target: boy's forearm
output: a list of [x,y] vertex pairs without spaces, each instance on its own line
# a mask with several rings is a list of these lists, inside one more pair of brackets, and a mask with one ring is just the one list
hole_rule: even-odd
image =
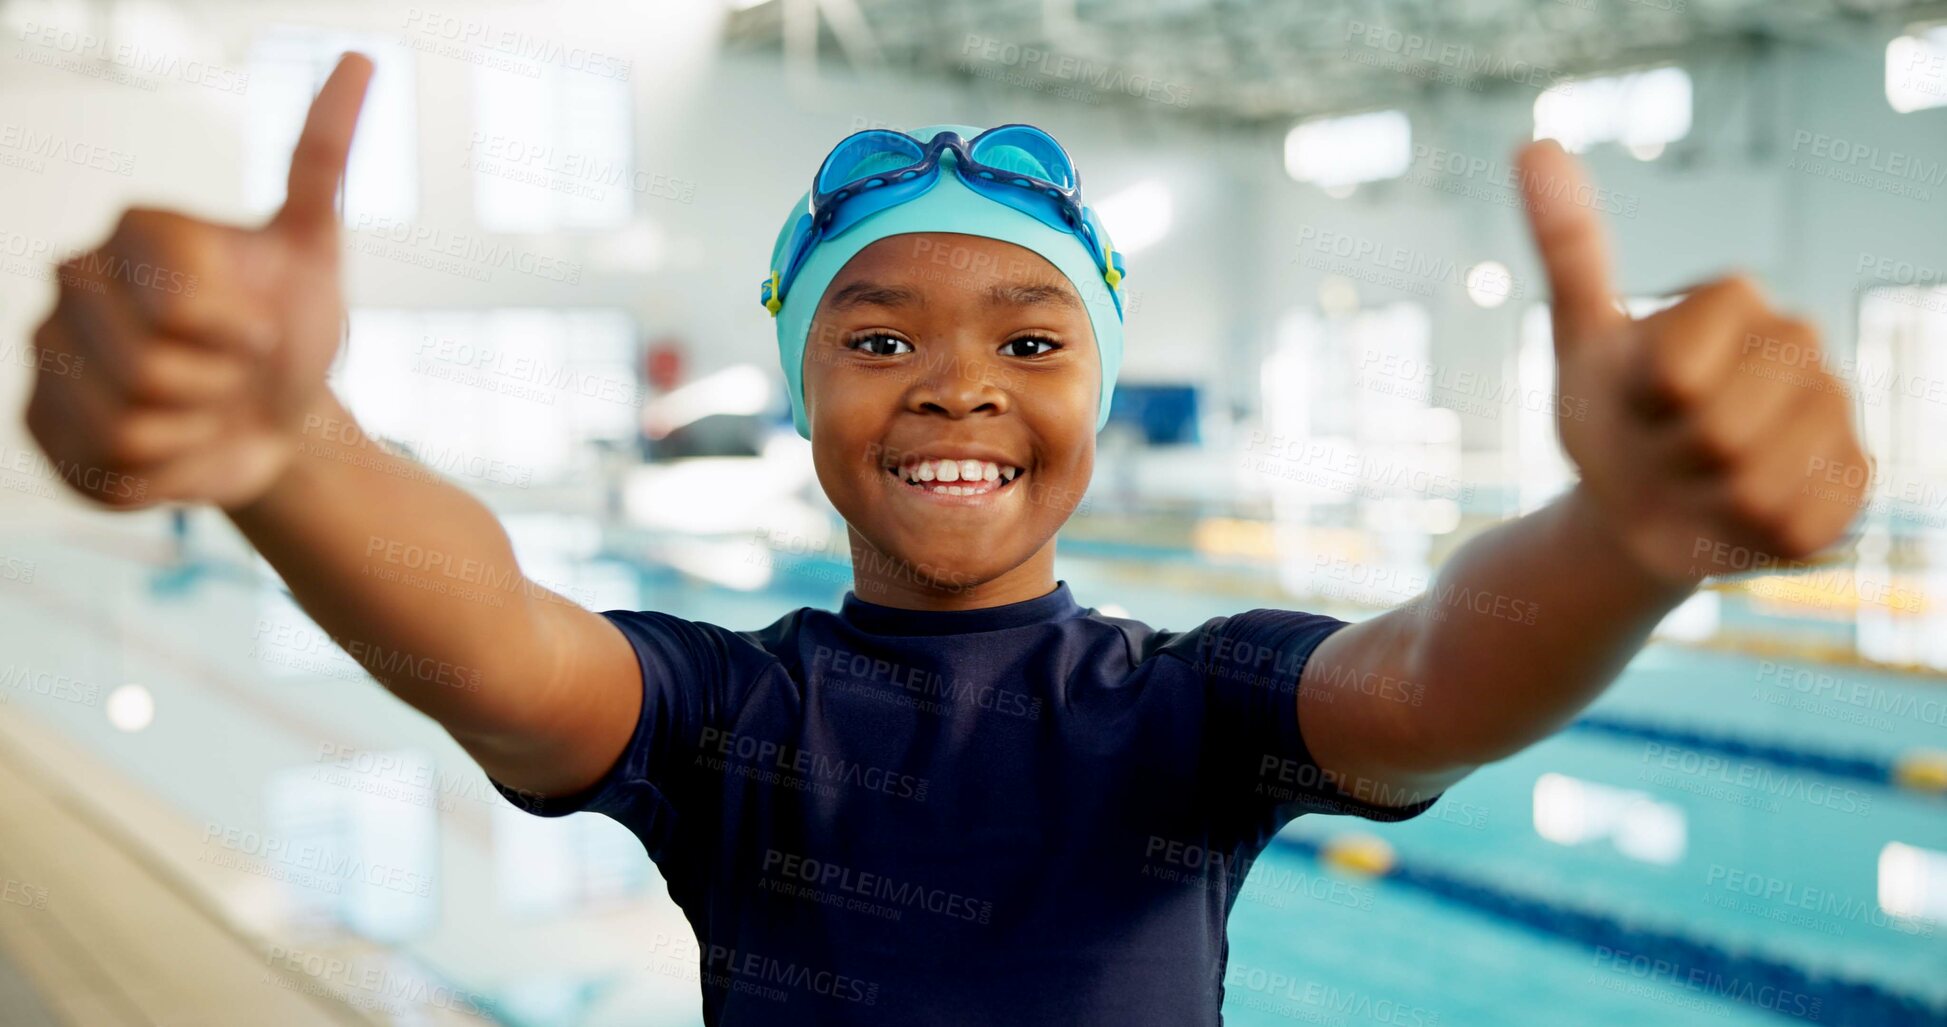
[[534,636],[543,629],[535,611],[543,602],[566,602],[532,584],[520,573],[505,529],[480,501],[414,461],[389,453],[365,435],[327,388],[307,416],[298,456],[265,496],[226,514],[281,575],[302,607],[335,641],[389,689],[457,734],[490,733],[519,718],[520,692],[540,686],[548,669],[522,665],[545,651]]
[[1541,510],[1486,531],[1460,548],[1412,607],[1417,627],[1407,659],[1410,679],[1422,685],[1421,718],[1441,727],[1438,735],[1453,761],[1477,765],[1507,756],[1556,730],[1594,699],[1632,658],[1664,615],[1691,594],[1692,587],[1659,580],[1632,560],[1590,496],[1579,486]]

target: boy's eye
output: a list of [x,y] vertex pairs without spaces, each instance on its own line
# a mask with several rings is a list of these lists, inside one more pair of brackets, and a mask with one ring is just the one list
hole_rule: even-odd
[[883,356],[898,355],[898,350],[879,348],[887,346],[906,346],[910,352],[911,344],[895,336],[881,333],[861,336],[852,340],[848,345],[854,349],[864,349],[873,355]]
[[[1013,339],[1003,344],[1002,351],[1008,355],[1017,356],[1039,356],[1060,348],[1060,344],[1050,339],[1040,337],[1031,336]],[[1044,346],[1048,348],[1035,352],[1025,353],[1017,351],[1009,352],[1011,347],[1024,346]]]

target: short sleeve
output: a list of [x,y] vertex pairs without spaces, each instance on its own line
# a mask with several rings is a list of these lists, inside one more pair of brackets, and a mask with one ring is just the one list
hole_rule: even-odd
[[1304,668],[1319,644],[1349,622],[1325,615],[1272,609],[1256,609],[1225,618],[1216,618],[1197,629],[1195,648],[1207,695],[1207,741],[1220,768],[1219,784],[1238,805],[1237,812],[1250,828],[1267,838],[1293,817],[1305,813],[1345,814],[1378,821],[1402,821],[1425,811],[1437,797],[1407,805],[1389,805],[1347,793],[1317,765],[1305,742],[1299,720],[1299,688]]
[[741,639],[725,629],[659,612],[610,610],[602,614],[629,639],[637,658],[643,696],[639,718],[623,752],[600,780],[576,794],[542,796],[491,783],[512,805],[537,816],[558,817],[589,810],[609,816],[635,832],[652,856],[660,856],[673,829],[677,802],[672,788],[677,768],[685,766],[708,728],[726,723],[750,682],[750,673],[738,673],[733,651]]

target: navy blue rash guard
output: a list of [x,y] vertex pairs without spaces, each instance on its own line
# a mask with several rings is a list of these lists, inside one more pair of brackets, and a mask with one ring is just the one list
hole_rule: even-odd
[[695,965],[707,1024],[1218,1025],[1229,914],[1251,862],[1282,825],[1303,812],[1347,813],[1378,820],[1402,820],[1432,805],[1380,806],[1349,798],[1321,777],[1300,735],[1295,711],[1299,676],[1312,650],[1344,620],[1261,608],[1171,633],[1080,607],[1061,581],[1050,594],[1018,603],[968,611],[910,611],[845,597],[838,612],[801,607],[763,630],[743,632],[656,612],[605,613],[631,640],[643,669],[643,712],[625,752],[602,780],[579,794],[536,799],[497,785],[509,800],[542,817],[597,810],[633,830],[659,866],[698,941],[643,954],[645,967]]

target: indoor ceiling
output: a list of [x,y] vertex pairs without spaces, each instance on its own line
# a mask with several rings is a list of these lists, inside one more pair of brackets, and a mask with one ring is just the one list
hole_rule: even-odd
[[1247,122],[1374,106],[1426,89],[1486,90],[1509,84],[1537,88],[1572,74],[1647,62],[1703,47],[1763,45],[1771,40],[1816,44],[1856,34],[1885,35],[1911,22],[1947,19],[1947,3],[1931,0],[1212,0],[766,0],[730,16],[726,32],[733,48],[781,50],[795,61],[876,66],[972,82],[983,79],[1101,104],[1129,104]]

